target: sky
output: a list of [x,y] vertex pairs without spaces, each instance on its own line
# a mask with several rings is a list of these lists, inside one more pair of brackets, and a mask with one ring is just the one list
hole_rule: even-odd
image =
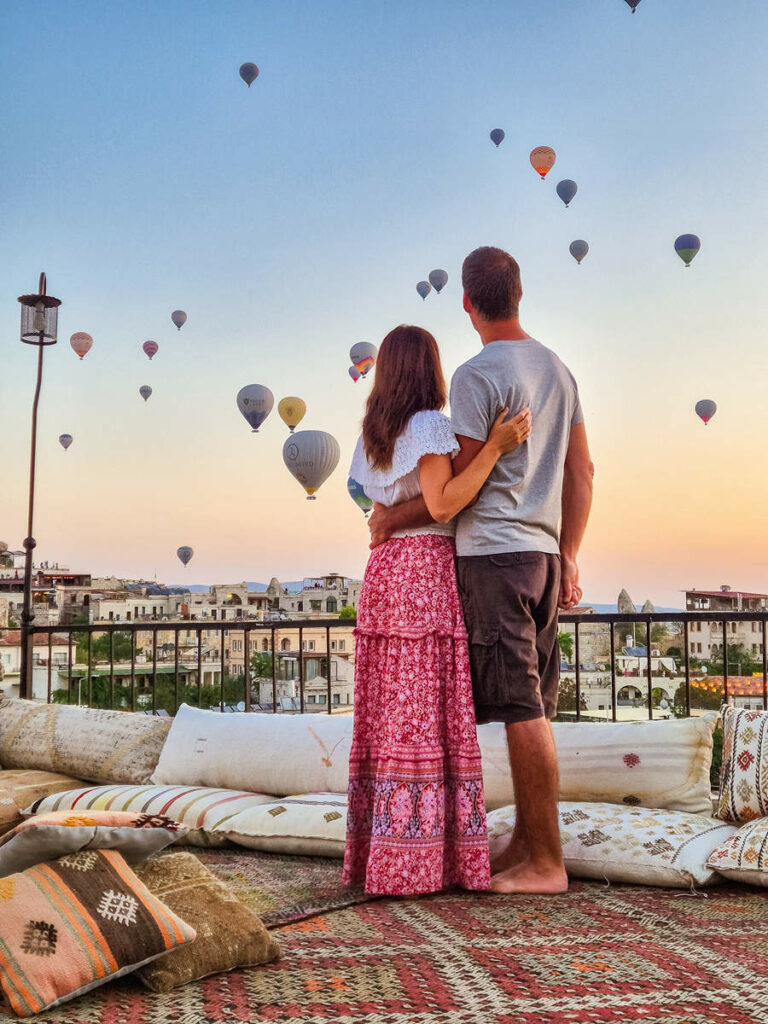
[[[768,6],[745,0],[643,0],[634,16],[624,0],[452,0],[363,4],[356,0],[194,0],[132,3],[29,0],[0,10],[0,537],[16,549],[25,535],[29,427],[36,352],[18,341],[20,293],[34,291],[41,269],[61,303],[58,345],[45,353],[35,529],[38,556],[83,571],[176,583],[212,583],[363,571],[368,551],[365,519],[346,494],[347,471],[370,383],[349,381],[348,350],[357,340],[377,343],[398,322],[423,325],[438,338],[447,376],[480,345],[461,309],[460,262],[478,244],[496,244],[515,254],[523,271],[523,328],[559,354],[578,380],[596,472],[594,508],[579,562],[586,599],[610,603],[625,586],[635,599],[675,607],[687,587],[768,590],[768,476],[764,470],[768,318],[760,244],[768,217],[768,79],[764,58]],[[282,464],[286,430],[275,412],[255,435],[234,406],[237,390],[251,382],[306,399],[304,427],[332,432],[341,445],[341,464],[311,503]],[[554,147],[558,162],[544,183],[531,169],[527,154],[540,144]],[[700,235],[703,248],[688,270],[674,253],[674,238],[685,231]],[[421,301],[414,286],[437,266],[450,275],[444,290]],[[81,363],[67,343],[75,330],[92,334],[94,347]],[[560,178],[576,179],[580,191],[567,211],[553,191]],[[706,428],[692,412],[698,398],[714,398],[719,412]],[[242,62],[255,61],[261,74],[249,90],[237,75]],[[588,240],[591,252],[579,267],[567,250],[576,237]],[[188,311],[188,323],[177,333],[169,318],[176,307]],[[185,570],[174,553],[184,543],[196,550]],[[140,349],[147,338],[161,347],[151,364]],[[507,133],[497,150],[487,136],[497,126]],[[65,431],[75,438],[65,454],[56,440]],[[137,393],[143,383],[155,389],[146,405]]]

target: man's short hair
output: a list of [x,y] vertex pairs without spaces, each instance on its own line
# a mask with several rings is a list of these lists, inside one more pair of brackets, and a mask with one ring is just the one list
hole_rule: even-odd
[[478,314],[486,320],[491,322],[511,319],[518,316],[519,304],[522,293],[520,269],[515,259],[507,252],[497,247],[485,246],[476,249],[467,256],[462,267],[462,284],[467,297]]

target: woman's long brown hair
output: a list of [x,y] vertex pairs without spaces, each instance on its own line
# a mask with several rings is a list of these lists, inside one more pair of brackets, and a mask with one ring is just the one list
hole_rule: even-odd
[[415,326],[401,325],[392,330],[381,343],[378,354],[374,384],[368,399],[362,430],[365,454],[373,468],[386,469],[391,466],[396,441],[414,413],[426,410],[440,410],[446,405],[446,388],[436,339],[427,331]]

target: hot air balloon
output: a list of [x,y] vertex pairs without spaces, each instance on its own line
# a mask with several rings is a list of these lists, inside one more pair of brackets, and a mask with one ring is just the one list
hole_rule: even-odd
[[361,342],[352,346],[349,355],[352,363],[363,376],[366,376],[375,364],[378,351],[375,345],[368,343]]
[[152,359],[159,349],[158,344],[154,341],[148,340],[143,343],[142,349],[151,361]]
[[184,325],[187,319],[187,314],[182,310],[175,310],[171,315],[172,321],[179,331],[183,325]]
[[530,160],[531,164],[543,180],[551,169],[556,161],[556,153],[551,147],[543,146],[532,150],[530,154]]
[[152,389],[149,385],[144,385],[139,388],[139,392],[145,402],[146,402],[152,393]]
[[364,513],[366,518],[373,507],[373,501],[366,495],[362,485],[350,477],[347,482],[347,489],[350,496],[355,503]]
[[442,289],[448,281],[448,275],[443,269],[437,269],[430,272],[428,276],[429,282],[438,294]]
[[75,332],[70,339],[70,343],[72,348],[78,356],[82,359],[92,346],[93,340],[91,336],[84,332]]
[[432,288],[431,284],[427,281],[421,281],[417,283],[416,289],[418,293],[423,300],[425,300],[428,294],[431,292]]
[[698,401],[695,406],[695,413],[701,418],[705,425],[707,424],[717,411],[717,406],[715,402],[710,399]]
[[624,0],[629,5],[631,9],[633,14],[634,14],[641,0]]
[[63,434],[59,436],[59,442],[64,450],[66,451],[72,443],[73,439],[72,435],[68,434]]
[[246,62],[241,65],[239,69],[239,75],[250,89],[251,84],[257,77],[259,73],[258,67],[253,62]]
[[569,247],[569,251],[576,261],[580,264],[589,251],[589,246],[587,242],[583,240],[574,240]]
[[340,457],[340,448],[336,439],[331,435],[322,431],[311,430],[298,432],[288,438],[283,446],[283,460],[288,469],[304,488],[309,500],[314,500],[315,493],[336,468]]
[[694,234],[682,234],[676,239],[674,245],[675,250],[688,268],[700,249],[701,245],[699,237]]
[[353,365],[348,368],[348,373],[354,383],[358,381],[361,375],[360,371]]
[[577,192],[578,186],[574,181],[569,179],[564,179],[557,184],[556,189],[557,194],[564,203],[567,209]]
[[505,137],[505,132],[499,128],[495,128],[490,133],[490,138],[494,145],[498,148],[501,143]]
[[251,427],[253,432],[257,432],[262,423],[266,420],[274,405],[274,398],[272,392],[266,387],[255,383],[244,387],[238,392],[236,401],[239,409],[246,420]]
[[306,404],[301,398],[295,397],[286,397],[281,400],[278,405],[278,414],[287,426],[292,434],[296,427],[301,421],[305,415],[306,411]]
[[194,552],[192,548],[188,546],[182,546],[177,549],[177,555],[181,562],[186,567],[194,555]]

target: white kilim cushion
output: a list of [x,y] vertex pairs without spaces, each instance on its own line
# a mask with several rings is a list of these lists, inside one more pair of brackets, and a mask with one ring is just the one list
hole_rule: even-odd
[[242,809],[271,801],[273,797],[261,794],[199,787],[102,786],[76,789],[51,795],[34,803],[23,812],[26,816],[47,812],[72,809],[82,812],[89,810],[135,811],[169,818],[188,828],[189,832],[180,843],[199,846],[224,845],[227,837],[213,833],[216,827],[224,823]]
[[[675,720],[614,723],[554,723],[553,728],[560,774],[560,801],[594,801],[708,814],[712,811],[709,771],[712,758],[712,736],[719,716],[713,712],[697,718]],[[505,731],[502,725],[494,723],[477,727],[482,756],[486,804],[489,811],[514,802]]]
[[351,715],[306,714],[302,715],[280,715],[244,713],[222,714],[197,709],[183,704],[178,711],[151,781],[159,785],[204,785],[278,795],[292,795],[310,792],[329,792],[346,793],[353,724]]
[[728,878],[763,887],[768,886],[768,818],[762,818],[744,825],[732,836],[716,848],[709,857],[708,866]]
[[346,836],[347,796],[335,793],[313,793],[284,799],[244,810],[216,827],[216,834],[223,834],[230,840],[240,845],[264,851],[307,855],[343,857]]
[[720,796],[717,814],[722,820],[745,822],[768,815],[768,712],[755,711],[725,706],[722,710],[723,730],[723,753]]
[[[735,827],[709,817],[674,811],[622,806],[604,803],[563,802],[559,804],[560,832],[566,870],[570,876],[675,888],[688,888],[692,885],[707,885],[716,880],[715,872],[706,865],[712,851],[736,832]],[[488,817],[489,841],[492,858],[502,849],[514,826],[515,807],[509,807],[491,812]]]

